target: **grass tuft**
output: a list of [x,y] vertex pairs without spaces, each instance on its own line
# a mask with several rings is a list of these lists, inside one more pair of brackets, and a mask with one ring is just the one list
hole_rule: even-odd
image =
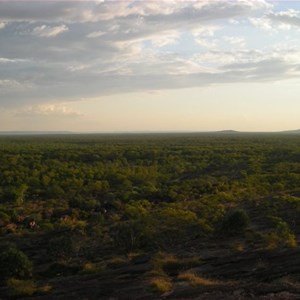
[[169,275],[177,275],[178,273],[193,267],[195,267],[199,265],[200,259],[199,257],[181,258],[179,258],[172,254],[161,252],[159,252],[154,258],[152,261],[153,271],[156,271],[163,274],[165,273]]
[[90,262],[86,262],[83,266],[83,268],[82,272],[85,273],[94,273],[98,271],[98,269],[96,265]]
[[157,292],[161,294],[168,292],[170,292],[172,289],[172,284],[170,280],[168,278],[164,277],[158,277],[150,279],[150,284],[154,289]]
[[106,262],[107,267],[110,268],[114,269],[122,267],[128,264],[128,259],[123,257],[115,256],[117,257],[114,257],[110,259]]
[[33,295],[34,294],[38,294],[43,295],[51,293],[52,287],[48,284],[39,287],[31,280],[22,280],[14,278],[9,278],[11,279],[8,279],[6,284],[8,289],[8,295],[11,297],[28,297]]
[[41,294],[47,294],[51,292],[52,288],[53,287],[48,284],[45,285],[38,288],[37,292]]
[[13,278],[9,278],[7,282],[8,291],[9,295],[14,297],[17,296],[30,296],[37,292],[38,290],[35,283],[33,281],[29,280],[21,280]]
[[186,281],[187,281],[193,286],[207,286],[216,285],[219,283],[218,281],[202,277],[199,276],[193,272],[189,271],[181,273],[180,273],[177,278]]

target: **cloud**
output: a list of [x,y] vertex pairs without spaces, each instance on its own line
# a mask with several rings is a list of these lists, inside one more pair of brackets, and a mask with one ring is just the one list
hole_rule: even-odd
[[276,13],[271,13],[267,15],[268,18],[275,23],[284,24],[300,27],[300,12],[293,9],[289,9],[289,10]]
[[95,31],[90,33],[86,36],[89,38],[95,38],[105,35],[106,33],[102,31]]
[[200,63],[204,64],[220,66],[237,62],[241,63],[250,62],[257,62],[265,59],[270,55],[269,51],[268,54],[258,50],[252,50],[241,49],[237,50],[219,51],[221,50],[208,51],[204,53],[194,55],[194,60],[196,60]]
[[84,70],[90,68],[90,65],[86,64],[73,64],[75,65],[71,65],[67,67],[67,71],[68,70],[72,72],[76,72]]
[[221,28],[220,26],[212,25],[207,25],[203,26],[203,25],[192,30],[191,32],[194,37],[213,37],[215,35],[216,31],[220,30]]
[[[267,16],[272,6],[265,0],[244,0],[184,1],[170,0],[166,1],[104,1],[100,2],[86,1],[10,1],[0,2],[0,18],[9,23],[6,29],[0,32],[0,85],[8,87],[0,89],[0,106],[8,106],[31,105],[26,114],[52,115],[59,114],[73,115],[70,111],[64,110],[62,106],[50,106],[59,99],[65,103],[87,97],[99,97],[111,94],[202,86],[218,83],[236,82],[258,80],[276,80],[294,77],[299,62],[287,59],[288,49],[274,57],[275,49],[267,51],[247,50],[244,37],[233,35],[225,30],[226,21],[237,18],[242,25],[241,18]],[[277,74],[266,73],[261,66],[269,66],[269,57],[277,68]],[[289,11],[289,18],[296,17]],[[17,88],[7,88],[13,85]]]
[[195,42],[202,47],[209,49],[217,49],[218,44],[218,40],[216,39],[208,40],[210,39],[199,38],[195,38]]
[[61,21],[65,18],[69,19],[69,20],[75,17],[76,8],[80,9],[84,3],[77,2],[65,1],[1,1],[0,6],[0,19],[8,21]]
[[247,15],[252,11],[256,10],[267,9],[271,6],[267,1],[261,0],[237,0],[233,1],[221,0],[207,1],[209,0],[195,1],[177,1],[173,0],[157,1],[135,1],[130,1],[35,1],[4,1],[0,3],[0,19],[10,21],[46,21],[59,22],[63,21],[68,23],[79,22],[91,22],[106,21],[118,18],[123,19],[141,16],[150,19],[159,19],[163,17],[170,20],[174,17],[180,19],[185,18],[188,14],[192,19],[200,17],[204,20],[226,18],[229,16]]
[[238,20],[234,19],[230,19],[228,20],[229,24],[235,25],[239,25],[240,23]]
[[156,36],[151,37],[151,41],[154,46],[157,47],[163,47],[167,45],[171,45],[177,43],[180,37],[180,32],[173,30],[175,31],[164,32],[162,35]]
[[44,105],[39,105],[26,107],[18,111],[17,110],[16,116],[23,117],[40,117],[38,116],[47,117],[78,117],[84,115],[62,104],[42,104]]
[[300,25],[300,12],[296,10],[292,9],[289,9],[289,10],[277,12],[270,12],[259,18],[255,17],[249,18],[250,23],[251,23],[258,28],[268,31],[283,30],[287,30],[291,29],[291,26],[299,27]]
[[226,36],[222,38],[231,45],[235,47],[244,48],[246,46],[246,42],[244,37],[234,36]]
[[12,79],[0,79],[0,87],[4,89],[6,89],[17,88],[21,86],[20,82],[17,81]]
[[259,18],[249,18],[250,23],[251,23],[256,27],[260,29],[267,30],[265,31],[270,31],[274,29],[272,25],[272,23],[270,19],[266,17],[263,17]]
[[56,26],[52,27],[45,25],[40,25],[42,26],[35,27],[32,32],[32,34],[41,37],[54,37],[64,32],[68,31],[68,27],[65,25]]
[[[82,98],[106,96],[105,95],[164,89],[176,89],[192,87],[207,86],[211,84],[220,84],[244,82],[253,82],[274,81],[298,77],[300,66],[299,52],[294,51],[291,56],[292,50],[277,52],[239,51],[235,57],[235,50],[227,52],[211,52],[209,61],[209,54],[200,55],[185,59],[178,55],[154,56],[149,56],[149,61],[142,64],[132,63],[123,66],[113,65],[107,66],[106,72],[96,72],[99,67],[93,65],[93,69],[83,69],[78,72],[73,72],[66,70],[62,71],[55,70],[45,78],[38,78],[34,87],[14,97],[16,103],[21,103],[25,105],[27,101],[48,102],[54,99],[64,99],[64,102],[79,100]],[[44,106],[38,110],[39,114],[62,113],[68,111],[56,106]],[[10,93],[15,94],[15,90],[9,89]],[[34,110],[30,110],[27,114],[37,112]],[[0,89],[0,95],[4,92]]]
[[193,36],[196,43],[202,47],[209,49],[216,49],[218,45],[218,40],[213,38],[218,30],[222,30],[220,26],[210,25],[202,25],[192,30],[191,32]]
[[15,59],[0,57],[0,64],[16,63],[20,62],[24,62],[27,60],[23,59]]
[[6,25],[6,23],[2,22],[0,22],[0,29],[3,29]]

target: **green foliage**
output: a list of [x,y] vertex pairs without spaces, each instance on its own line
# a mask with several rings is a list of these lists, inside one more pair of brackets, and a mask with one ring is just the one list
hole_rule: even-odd
[[10,278],[13,277],[20,279],[26,279],[31,276],[32,272],[32,264],[26,255],[21,251],[12,245],[8,245],[1,248],[0,253],[0,283],[6,282],[5,281]]
[[10,216],[6,213],[2,211],[0,211],[0,226],[2,226],[9,222],[10,220]]
[[196,213],[176,207],[177,206],[171,207],[167,206],[159,210],[155,213],[156,225],[156,235],[160,245],[167,247],[177,245],[178,241],[185,242],[196,236],[202,236],[208,233],[212,230],[209,225],[204,222],[197,217]]
[[149,246],[153,241],[152,232],[152,228],[148,226],[147,221],[140,219],[136,220],[129,220],[120,222],[116,224],[113,228],[113,232],[115,244],[120,247],[128,251],[131,251],[135,249]]
[[[88,262],[84,272],[97,272],[99,264],[109,269],[125,267],[129,260],[119,258],[126,252],[153,253],[159,250],[174,251],[174,257],[164,256],[158,260],[157,278],[153,278],[152,285],[161,291],[171,290],[172,284],[168,277],[193,267],[199,263],[182,259],[178,253],[206,251],[206,244],[218,246],[218,238],[223,234],[222,245],[228,241],[228,249],[245,252],[257,248],[296,247],[299,236],[300,202],[299,184],[300,180],[300,150],[299,137],[290,137],[261,135],[235,136],[192,134],[181,134],[155,135],[79,135],[36,137],[0,137],[0,232],[2,240],[12,240],[34,253],[29,255],[35,259],[40,252],[45,263],[53,262],[45,274],[45,278],[72,275],[82,270],[82,263]],[[10,276],[15,279],[10,281],[11,289],[26,288],[31,271],[30,263],[14,246],[1,252],[0,276],[4,283]],[[205,282],[205,278],[186,272],[181,276],[192,282]],[[114,258],[109,262],[100,261],[107,255]],[[251,230],[247,230],[249,223],[248,213],[251,218]],[[32,220],[35,224],[32,229],[29,225]],[[242,241],[234,237],[244,237]]]
[[28,190],[28,186],[26,184],[22,184],[16,189],[15,194],[15,202],[17,206],[18,204],[18,206],[22,205],[25,199],[25,195],[27,190]]
[[93,199],[86,199],[81,196],[75,196],[75,197],[69,200],[69,206],[73,208],[78,208],[82,210],[89,211],[98,207],[98,203],[97,200]]
[[283,247],[285,246],[293,248],[297,246],[297,241],[295,236],[290,229],[287,223],[280,218],[276,217],[270,217],[274,227],[270,232],[265,235],[266,246],[271,249],[273,249],[279,247]]
[[241,209],[236,209],[232,211],[231,211],[225,216],[221,226],[221,231],[229,235],[237,235],[244,234],[250,223],[248,215],[245,210]]
[[82,246],[81,242],[79,242],[79,237],[74,236],[72,233],[67,231],[66,233],[56,236],[50,239],[48,243],[48,250],[51,256],[55,259],[66,260],[66,261],[71,259],[75,256],[77,256]]

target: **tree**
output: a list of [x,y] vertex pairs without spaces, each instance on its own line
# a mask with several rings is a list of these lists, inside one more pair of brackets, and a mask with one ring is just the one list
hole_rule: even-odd
[[19,205],[23,204],[23,203],[25,199],[25,195],[27,190],[28,190],[28,186],[25,184],[23,184],[19,186],[15,193],[15,201],[17,205]]
[[20,279],[25,279],[31,276],[32,272],[32,265],[30,261],[26,255],[22,251],[18,250],[14,245],[8,245],[0,250],[0,283],[4,282],[8,279],[13,277]]
[[237,209],[228,213],[225,217],[222,223],[222,231],[228,234],[229,235],[236,235],[243,234],[249,225],[249,219],[248,215],[245,210],[241,209]]

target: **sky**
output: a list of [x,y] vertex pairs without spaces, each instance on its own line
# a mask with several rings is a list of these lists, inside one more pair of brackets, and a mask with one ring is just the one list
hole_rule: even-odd
[[64,130],[84,132],[169,131],[212,131],[216,130],[271,131],[300,129],[300,1],[232,0],[144,0],[54,1],[0,0],[0,131],[33,130],[51,131]]

